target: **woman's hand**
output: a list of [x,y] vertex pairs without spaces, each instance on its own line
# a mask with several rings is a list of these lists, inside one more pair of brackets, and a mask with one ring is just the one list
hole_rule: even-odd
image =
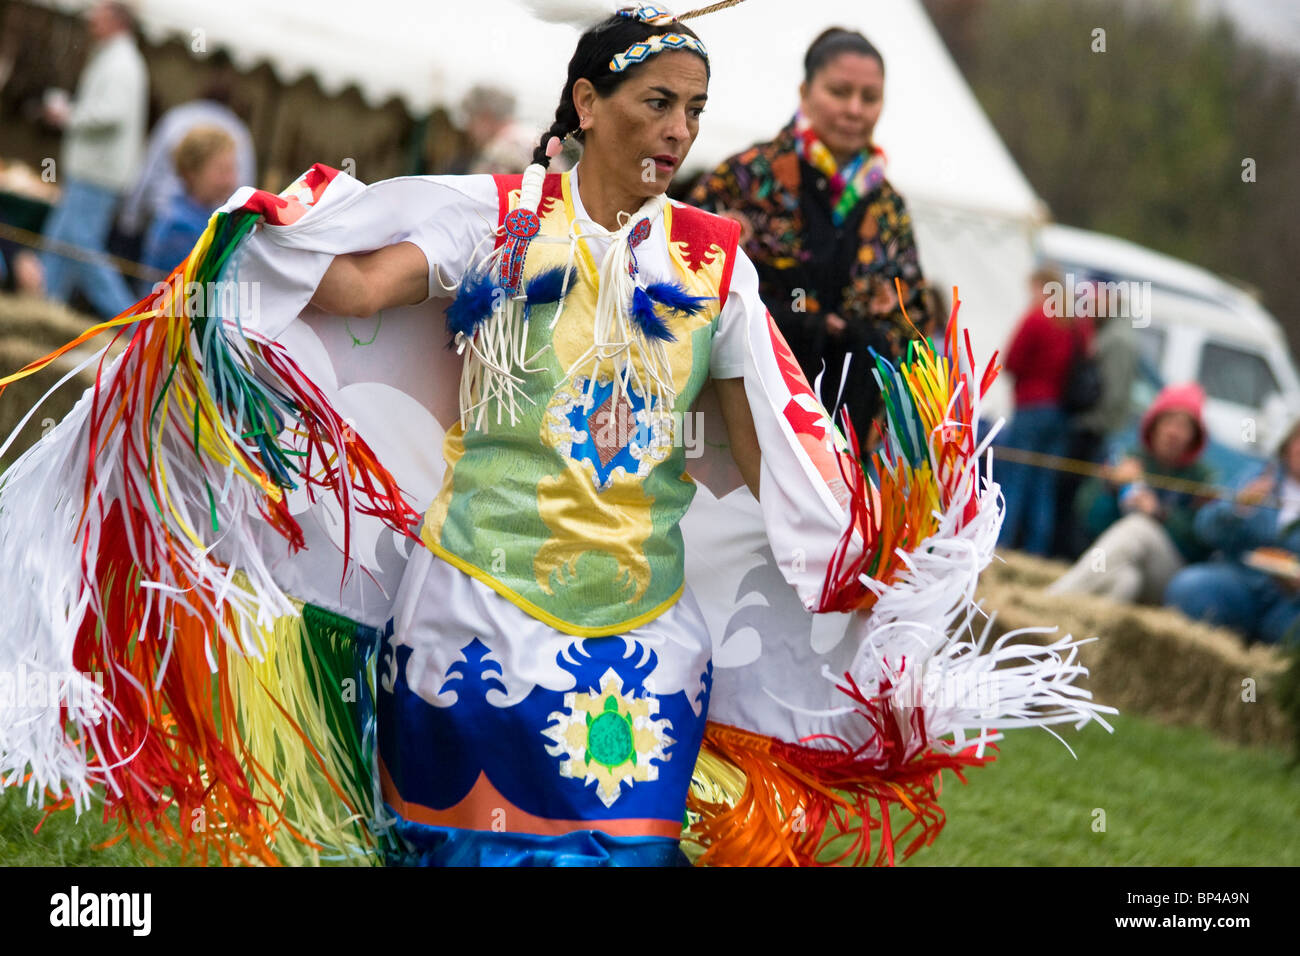
[[1143,471],[1141,463],[1137,458],[1131,457],[1125,459],[1109,470],[1108,480],[1113,484],[1121,486],[1130,484],[1143,479]]
[[1258,476],[1242,488],[1235,497],[1236,504],[1249,507],[1257,506],[1266,500],[1271,493],[1274,479],[1272,472],[1269,470]]
[[1127,500],[1132,510],[1148,515],[1158,521],[1162,516],[1162,510],[1158,497],[1148,488],[1143,488],[1133,491]]
[[370,252],[335,256],[325,273],[310,304],[330,314],[352,317],[368,317],[386,308],[417,304],[429,297],[428,263],[423,252],[414,243],[402,242]]
[[745,391],[743,378],[713,379],[727,434],[732,456],[747,486],[757,500],[759,493],[761,456],[752,415]]

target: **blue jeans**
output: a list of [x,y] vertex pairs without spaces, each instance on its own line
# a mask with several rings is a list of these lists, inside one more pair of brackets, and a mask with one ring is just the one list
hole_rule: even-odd
[[[80,247],[89,252],[104,252],[120,196],[109,189],[74,179],[65,181],[62,199],[46,221],[44,237]],[[90,263],[46,251],[42,256],[47,297],[65,304],[78,286],[101,316],[110,319],[125,311],[138,301],[121,275],[105,261]]]
[[1234,562],[1218,561],[1192,565],[1175,576],[1166,590],[1165,603],[1192,618],[1238,630],[1251,640],[1269,643],[1281,643],[1300,618],[1300,595],[1289,593],[1267,574]]
[[[1053,543],[1057,476],[1054,468],[1003,461],[1001,468],[1001,484],[1006,506],[999,542],[1003,547],[1014,547],[1023,528],[1025,538],[1024,551],[1043,556],[1049,555]],[[1066,416],[1056,404],[1030,404],[1017,409],[1001,443],[1010,448],[1052,455],[1063,455],[1067,446]]]

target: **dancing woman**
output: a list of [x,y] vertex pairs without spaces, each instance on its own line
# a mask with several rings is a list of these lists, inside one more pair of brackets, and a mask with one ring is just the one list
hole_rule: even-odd
[[[108,812],[143,841],[156,834],[229,861],[316,862],[329,856],[412,864],[673,864],[687,843],[704,863],[819,863],[829,837],[850,833],[849,858],[893,863],[897,836],[911,831],[905,854],[933,841],[941,827],[937,775],[986,763],[992,692],[1000,728],[1094,719],[1070,640],[1043,649],[1001,642],[987,655],[971,594],[997,538],[997,492],[979,474],[978,403],[989,382],[926,351],[885,376],[891,419],[872,483],[820,405],[763,305],[735,223],[664,198],[697,133],[711,72],[704,43],[664,9],[638,5],[604,19],[580,38],[552,125],[523,176],[409,177],[367,186],[320,165],[279,196],[244,188],[221,209],[165,291],[18,374],[28,374],[107,328],[124,344],[79,406],[0,479],[0,587],[15,595],[0,661],[70,678],[58,705],[6,711],[0,729],[0,780],[85,808],[93,785],[106,784]],[[794,627],[772,592],[757,640],[739,640],[701,611],[726,573],[763,552],[799,599]],[[686,474],[683,422],[709,381],[750,503],[723,509]],[[324,346],[352,317],[377,314],[369,379],[348,370],[362,350]],[[444,318],[455,350],[410,345],[433,328],[420,303],[452,293]],[[683,541],[682,520],[702,498],[714,507],[709,548]],[[545,171],[567,134],[583,142],[582,161],[562,176]],[[930,677],[969,682],[973,696],[929,700]],[[843,611],[835,641],[810,626],[807,612]],[[422,472],[422,442],[444,424],[442,460]],[[423,405],[387,383],[406,376],[431,389]],[[232,287],[235,301],[187,293]],[[414,492],[431,471],[441,475],[426,498]]]
[[[506,327],[498,353],[468,352],[462,419],[445,437],[443,489],[425,515],[421,548],[407,569],[390,626],[403,653],[394,692],[379,696],[380,753],[385,800],[397,814],[410,859],[441,863],[548,861],[665,863],[675,861],[689,782],[706,721],[710,654],[707,626],[684,580],[684,548],[679,523],[694,496],[677,427],[708,380],[714,383],[734,458],[753,494],[759,491],[759,448],[744,389],[744,331],[762,311],[752,267],[737,256],[735,224],[664,200],[698,133],[710,80],[707,53],[692,30],[652,6],[617,14],[581,36],[554,117],[526,177],[470,176],[451,182],[443,220],[471,224],[469,234],[440,227],[371,253],[336,257],[322,280],[313,303],[331,313],[360,316],[424,300],[450,277],[461,286],[448,317],[470,339],[481,322]],[[522,267],[518,291],[527,291],[527,321],[487,310],[494,277],[473,260],[501,225],[528,248],[503,253],[500,272]],[[459,657],[502,664],[490,677],[465,675],[452,702],[412,685],[411,674],[427,668],[440,678]],[[538,178],[561,139],[571,135],[582,143],[582,161],[566,174]],[[504,705],[485,693],[493,683],[503,689]],[[516,195],[540,184],[540,196]]]

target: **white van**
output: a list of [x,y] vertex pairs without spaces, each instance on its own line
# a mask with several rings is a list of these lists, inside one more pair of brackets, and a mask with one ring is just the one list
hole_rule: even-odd
[[1040,261],[1060,266],[1069,278],[1111,283],[1131,296],[1124,314],[1134,326],[1143,357],[1164,383],[1200,382],[1207,395],[1205,415],[1212,437],[1230,448],[1255,457],[1269,454],[1292,420],[1300,415],[1300,379],[1284,335],[1276,319],[1247,293],[1204,269],[1117,238],[1060,225],[1046,225],[1038,233],[1037,250]]

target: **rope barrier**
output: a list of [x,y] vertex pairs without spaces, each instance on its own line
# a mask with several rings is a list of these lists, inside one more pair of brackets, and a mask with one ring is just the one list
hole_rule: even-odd
[[166,274],[143,264],[104,252],[89,250],[84,247],[58,240],[50,239],[38,233],[5,223],[0,222],[0,237],[10,239],[32,248],[50,251],[68,258],[76,259],[94,265],[111,264],[120,272],[143,280],[155,282],[165,278]]
[[[1003,446],[994,446],[993,453],[995,460],[1023,464],[1109,480],[1114,466]],[[1215,484],[1144,473],[1140,480],[1146,486],[1208,498],[1233,500],[1241,490]],[[1263,496],[1256,504],[1277,508],[1281,507],[1281,501],[1275,496]]]

